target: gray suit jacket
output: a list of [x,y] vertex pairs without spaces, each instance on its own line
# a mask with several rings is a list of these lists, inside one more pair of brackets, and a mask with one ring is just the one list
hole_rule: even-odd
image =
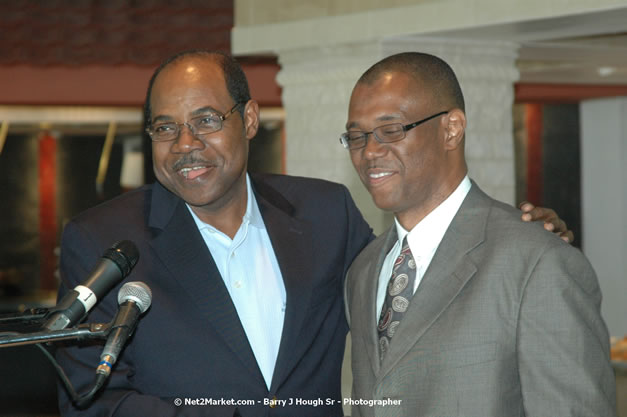
[[[346,307],[352,335],[353,400],[363,403],[352,408],[352,416],[472,416],[476,417],[535,416],[615,416],[615,381],[609,358],[609,336],[600,312],[601,294],[594,271],[582,253],[546,231],[538,224],[524,224],[520,219],[520,212],[487,196],[474,184],[444,236],[403,320],[397,329],[383,363],[379,363],[375,305],[377,281],[384,258],[398,238],[394,227],[372,242],[358,257],[349,270],[345,290]],[[400,405],[382,405],[376,401],[385,399],[400,400]]]

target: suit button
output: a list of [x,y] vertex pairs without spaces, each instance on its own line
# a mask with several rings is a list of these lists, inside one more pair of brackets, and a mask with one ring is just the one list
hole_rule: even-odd
[[271,408],[275,408],[277,404],[277,397],[275,396],[274,395],[270,402],[269,407]]

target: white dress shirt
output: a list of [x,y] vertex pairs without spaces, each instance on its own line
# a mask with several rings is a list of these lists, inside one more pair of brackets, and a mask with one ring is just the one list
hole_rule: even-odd
[[281,339],[286,305],[286,291],[278,263],[247,175],[246,180],[248,197],[246,211],[242,219],[242,223],[232,240],[226,235],[212,226],[201,221],[188,206],[193,217],[224,281],[268,388],[270,387]]
[[379,277],[377,291],[375,320],[378,322],[382,307],[385,299],[386,291],[392,272],[393,265],[401,250],[402,242],[407,234],[408,243],[416,264],[416,277],[414,285],[414,294],[425,273],[445,233],[469,191],[471,187],[471,183],[467,175],[461,182],[452,194],[424,218],[410,231],[405,230],[395,217],[398,240],[385,258]]

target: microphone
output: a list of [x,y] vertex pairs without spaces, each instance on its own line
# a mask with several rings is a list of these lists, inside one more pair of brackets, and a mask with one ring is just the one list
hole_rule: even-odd
[[100,358],[100,362],[97,368],[96,373],[103,378],[109,377],[112,367],[116,361],[127,340],[133,332],[135,328],[140,315],[146,311],[151,305],[152,294],[150,289],[144,282],[128,282],[122,286],[118,294],[118,302],[120,306],[117,314],[113,321],[109,335]]
[[44,325],[45,329],[51,331],[64,329],[81,321],[101,297],[102,297],[124,278],[128,275],[137,262],[139,257],[138,250],[133,242],[126,240],[117,242],[110,248],[105,251],[101,259],[85,281],[67,293],[57,305]]

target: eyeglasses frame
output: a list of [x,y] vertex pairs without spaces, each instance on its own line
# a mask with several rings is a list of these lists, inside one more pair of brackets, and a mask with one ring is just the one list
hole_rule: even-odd
[[176,140],[180,137],[182,131],[181,126],[184,125],[188,128],[192,135],[196,137],[201,138],[207,135],[220,131],[224,127],[224,122],[229,116],[233,114],[239,105],[246,104],[243,102],[237,102],[230,110],[223,114],[216,113],[220,121],[220,128],[211,132],[203,133],[197,133],[194,128],[190,123],[190,121],[198,118],[207,117],[207,115],[198,116],[186,121],[182,122],[166,122],[162,124],[175,124],[178,130],[176,135],[170,139],[154,139],[153,134],[155,133],[153,130],[153,124],[145,129],[148,134],[153,142],[161,143],[162,142],[168,142]]
[[[384,125],[378,126],[371,131],[367,132],[361,132],[364,136],[364,142],[363,146],[355,147],[351,148],[350,145],[349,139],[347,138],[348,132],[343,133],[340,137],[340,142],[346,149],[350,150],[354,150],[363,148],[367,146],[367,141],[368,135],[372,135],[376,141],[382,144],[385,143],[392,143],[397,142],[403,140],[406,136],[406,132],[428,121],[445,114],[449,114],[450,110],[446,111],[442,111],[428,117],[412,123],[405,125],[398,123],[392,123]],[[401,138],[390,141],[385,141],[376,135],[375,130],[388,126],[400,124],[404,133]],[[355,139],[351,140],[354,141]]]

